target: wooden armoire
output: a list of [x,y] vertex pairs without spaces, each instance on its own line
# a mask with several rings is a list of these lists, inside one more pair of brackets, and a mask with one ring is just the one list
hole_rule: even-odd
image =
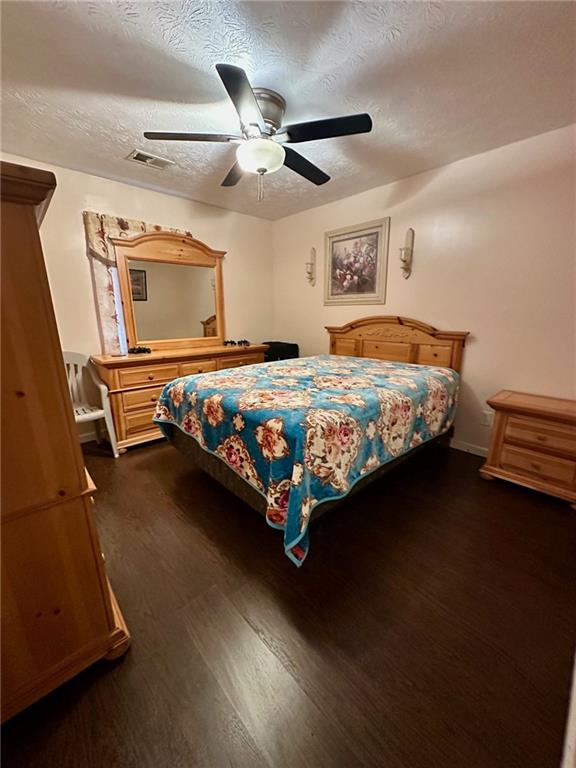
[[109,584],[94,522],[93,493],[95,489],[86,471],[76,431],[38,228],[57,183],[53,173],[1,162],[2,394],[2,518],[2,720],[10,717],[102,657],[115,658],[126,651],[131,639]]

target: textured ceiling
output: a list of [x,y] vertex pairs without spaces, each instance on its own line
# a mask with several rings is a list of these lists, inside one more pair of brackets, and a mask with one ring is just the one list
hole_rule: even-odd
[[[401,2],[381,3],[297,2],[213,3],[190,0],[175,2],[2,2],[3,150],[271,219],[284,216],[576,121],[575,78],[576,4],[569,2]],[[233,145],[148,142],[141,137],[144,130],[235,132],[238,120],[213,66],[219,61],[244,66],[253,84],[278,90],[287,100],[286,123],[368,110],[375,124],[372,134],[299,144],[298,150],[332,176],[331,181],[319,189],[285,168],[265,180],[265,201],[257,204],[255,176],[228,190],[218,186],[235,159]],[[177,164],[165,172],[138,166],[124,159],[136,147],[171,159]]]

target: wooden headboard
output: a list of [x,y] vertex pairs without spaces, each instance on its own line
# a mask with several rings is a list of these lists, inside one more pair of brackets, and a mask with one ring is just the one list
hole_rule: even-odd
[[330,336],[330,354],[374,358],[393,361],[448,367],[460,372],[464,345],[469,332],[442,331],[417,320],[398,316],[372,316],[353,321],[340,327],[325,327]]

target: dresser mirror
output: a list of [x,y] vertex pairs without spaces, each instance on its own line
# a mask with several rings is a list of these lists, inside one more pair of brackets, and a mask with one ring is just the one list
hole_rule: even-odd
[[224,339],[224,320],[221,263],[224,253],[212,249],[194,238],[163,232],[145,234],[131,238],[111,239],[115,249],[127,337],[129,346],[147,346],[154,350],[170,349],[222,344]]
[[193,338],[205,336],[203,323],[215,314],[215,288],[214,269],[210,267],[176,264],[128,259],[128,265],[130,276],[132,300],[138,340],[157,340],[177,338]]

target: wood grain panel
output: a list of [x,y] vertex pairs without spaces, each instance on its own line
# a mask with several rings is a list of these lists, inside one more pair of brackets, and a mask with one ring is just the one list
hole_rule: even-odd
[[336,355],[353,356],[361,356],[361,342],[355,339],[338,338],[332,340],[331,349],[331,353]]
[[155,406],[153,405],[150,407],[136,412],[132,412],[125,414],[124,418],[126,426],[126,435],[131,436],[143,432],[153,431],[160,434],[159,429],[154,424],[152,420],[155,410]]
[[123,392],[121,396],[123,405],[125,411],[139,410],[144,408],[148,410],[153,409],[163,389],[164,384],[160,386]]
[[354,348],[357,356],[402,362],[409,362],[437,366],[450,367],[457,371],[461,370],[463,351],[468,332],[442,331],[420,321],[398,316],[373,316],[359,319],[339,327],[326,327],[330,337],[330,349],[333,354],[351,354],[348,350]]
[[169,365],[154,365],[131,368],[119,371],[119,380],[121,387],[126,387],[149,384],[153,382],[165,383],[179,376],[179,367],[176,363]]
[[215,359],[205,359],[181,364],[180,369],[180,375],[184,376],[215,371],[217,368],[217,363]]
[[363,357],[408,363],[412,361],[412,345],[408,343],[365,340],[363,343]]
[[504,435],[505,441],[533,447],[542,448],[570,456],[576,456],[576,427],[569,425],[564,425],[554,422],[548,422],[528,417],[510,416],[507,420]]
[[221,369],[234,368],[258,363],[262,361],[261,355],[250,355],[248,354],[240,357],[229,357],[223,358],[218,361],[218,368]]
[[518,470],[541,479],[568,486],[574,484],[575,478],[576,462],[549,455],[544,455],[538,452],[505,444],[502,449],[499,463],[502,468],[508,470]]
[[434,345],[428,344],[419,344],[415,362],[422,365],[446,367],[451,367],[452,350],[451,346],[446,346],[439,344]]
[[85,486],[84,463],[80,451],[59,340],[33,207],[3,201],[1,221],[2,253],[2,470],[2,515],[9,515],[21,509],[52,502],[81,493]]
[[69,657],[107,637],[111,629],[97,571],[94,567],[93,543],[86,517],[91,514],[88,500],[78,498],[43,510],[41,515],[33,513],[12,519],[2,527],[2,604],[3,608],[2,677],[2,699],[10,699],[57,667]]

